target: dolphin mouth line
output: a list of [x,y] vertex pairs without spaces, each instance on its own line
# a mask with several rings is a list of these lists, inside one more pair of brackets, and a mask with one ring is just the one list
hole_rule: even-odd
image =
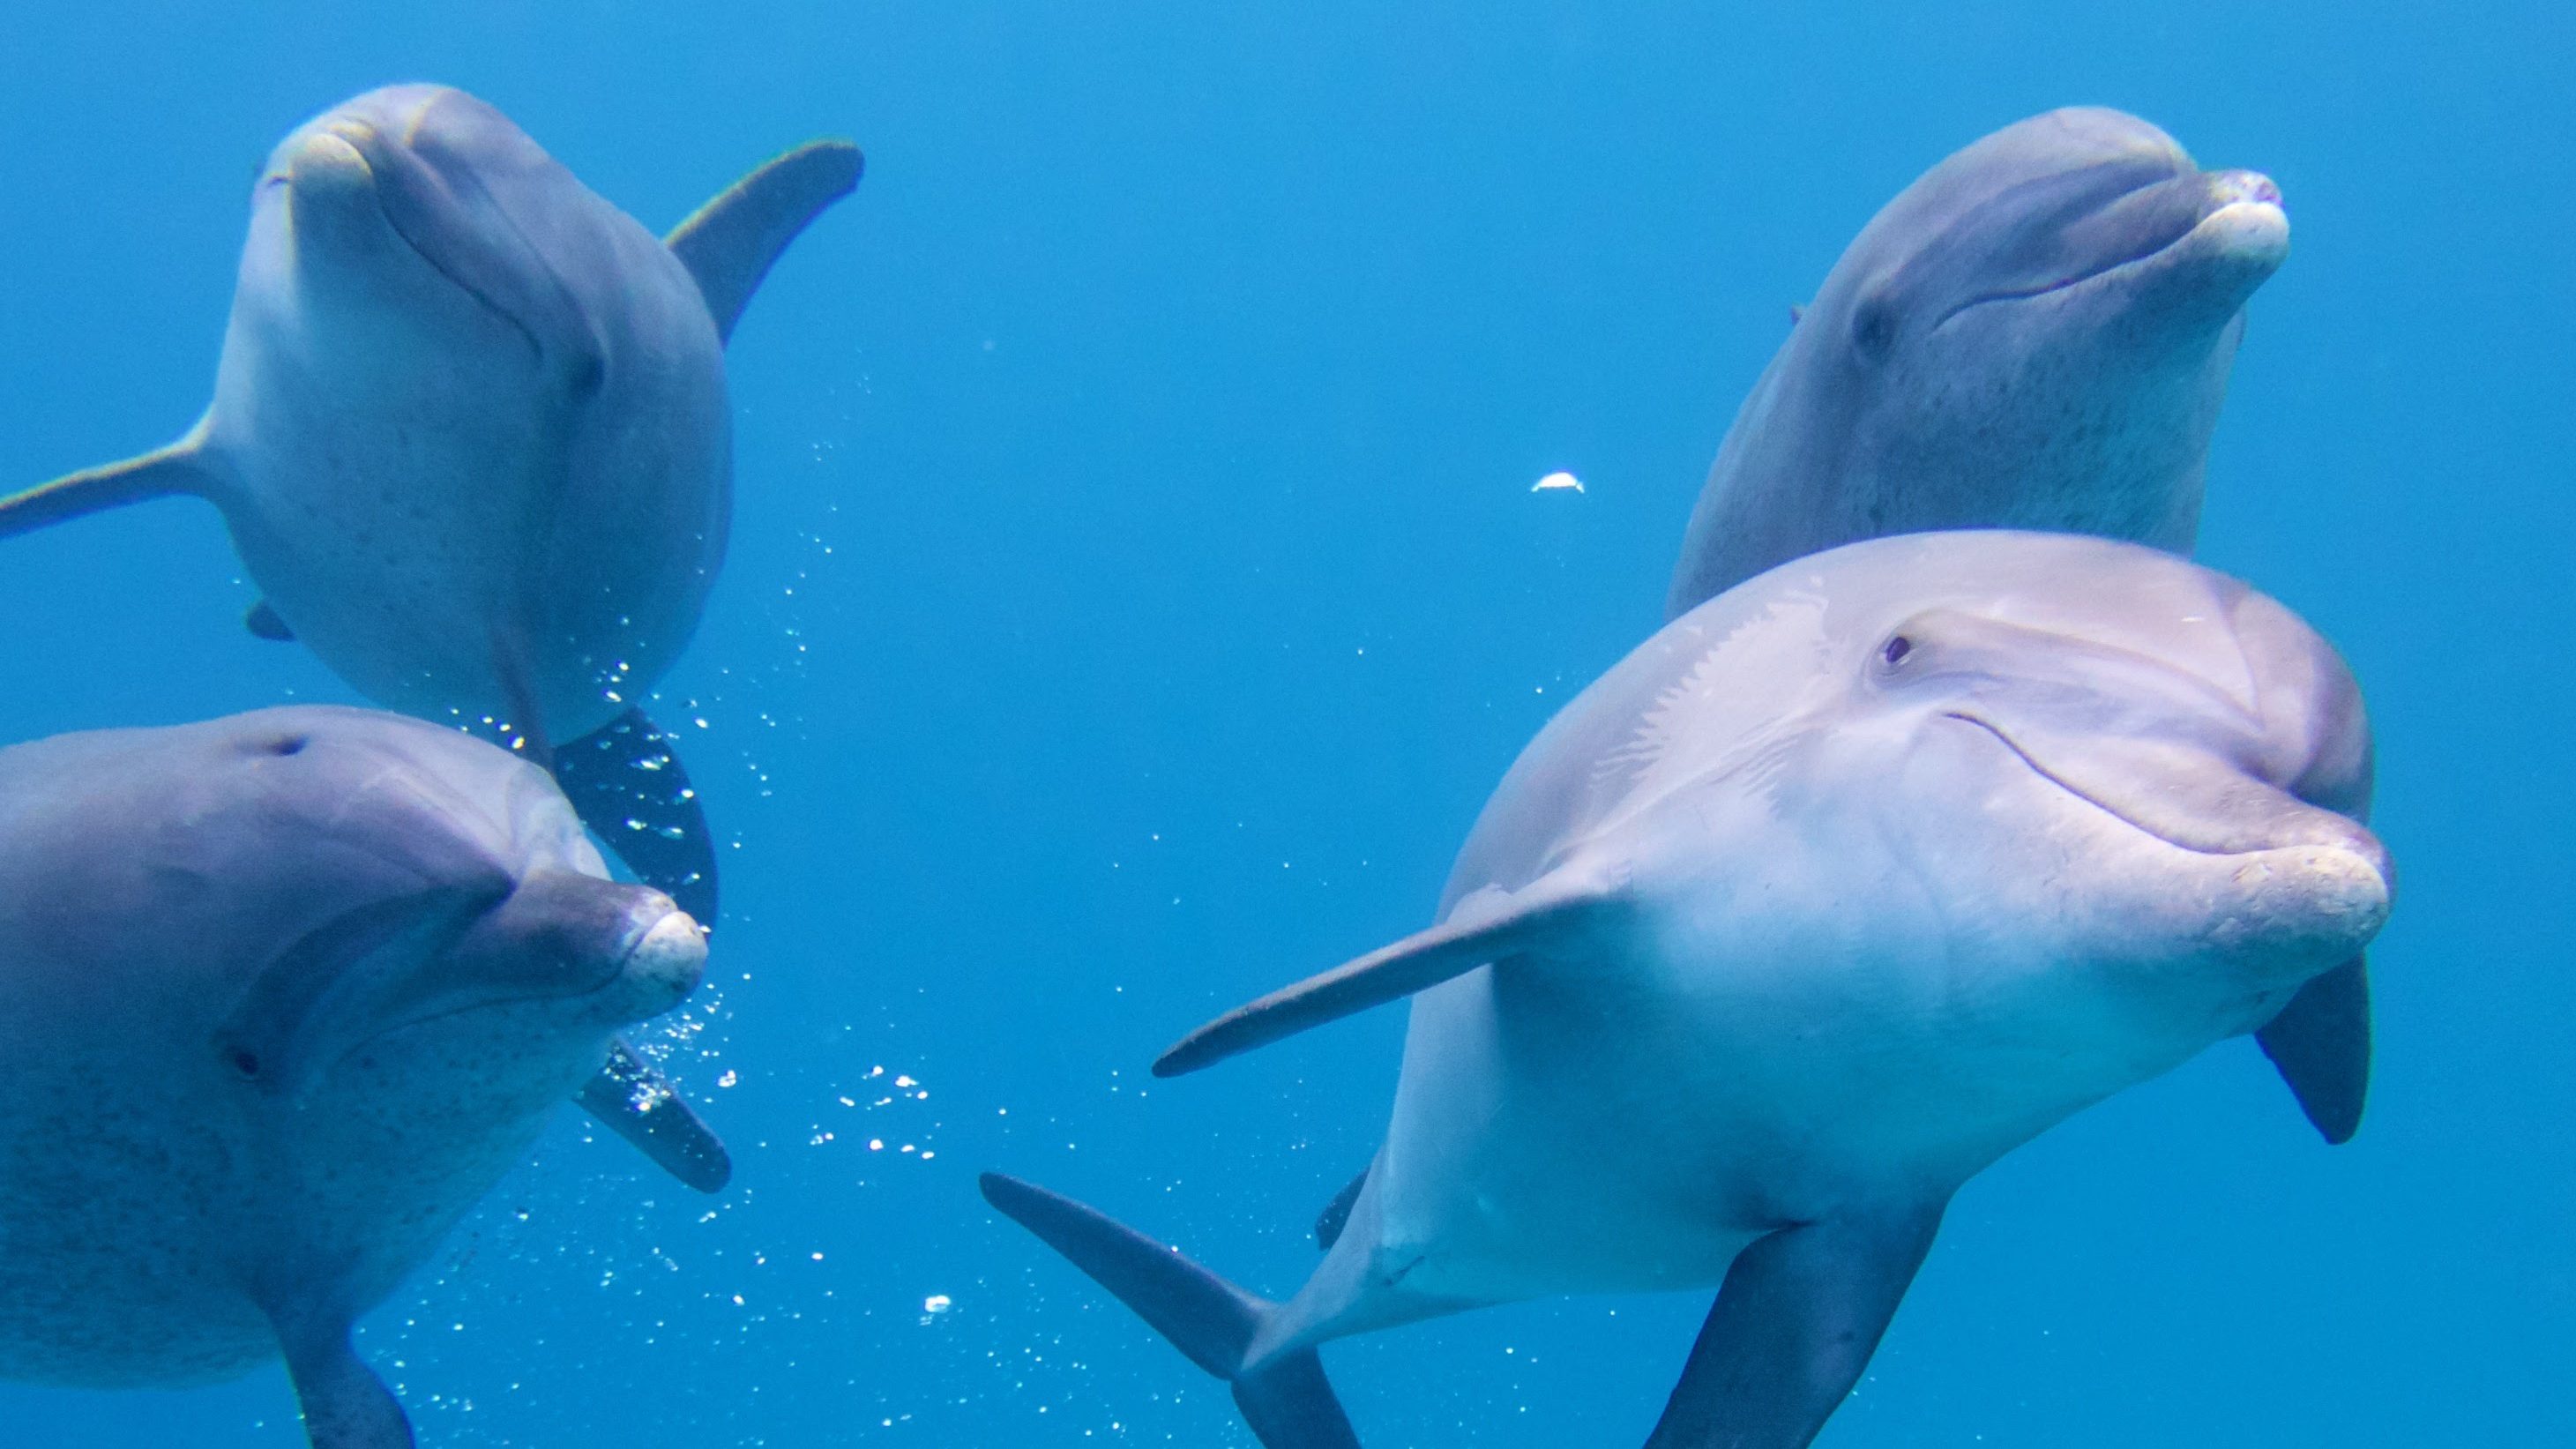
[[489,995],[397,1019],[355,1041],[336,1060],[341,1063],[396,1033],[495,1008],[543,1003],[568,1004],[596,998],[620,985],[637,962],[649,937],[671,916],[663,916],[638,932],[596,981],[568,991],[534,990]]
[[[533,353],[541,357],[545,354],[532,326],[439,257],[434,249],[404,226],[396,208],[385,205],[384,190],[393,181],[386,168],[378,166],[370,147],[385,143],[383,133],[370,126],[362,131],[336,124],[326,132],[351,147],[371,178],[370,195],[388,228],[431,270],[521,334]],[[282,178],[292,192],[291,178]]]
[[1947,710],[1940,716],[1970,725],[1990,735],[2038,777],[2145,836],[2191,854],[2213,858],[2233,858],[2260,854],[2285,847],[2274,843],[2238,850],[2214,849],[2177,839],[2157,830],[2044,765],[1998,727],[1974,715]]
[[2141,270],[2183,246],[2204,231],[2214,219],[2243,207],[2266,206],[2278,210],[2278,203],[2235,197],[2210,208],[2185,228],[2129,256],[2115,259],[2091,270],[2037,287],[1980,294],[1949,309],[1933,325],[1934,331],[1964,313],[1991,304],[2032,300],[2069,291],[2132,270]]

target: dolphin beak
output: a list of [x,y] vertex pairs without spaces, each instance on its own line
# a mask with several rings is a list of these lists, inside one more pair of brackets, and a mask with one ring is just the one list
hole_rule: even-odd
[[316,131],[304,137],[278,168],[265,175],[263,183],[282,183],[286,189],[291,216],[301,245],[336,238],[345,246],[362,245],[370,233],[379,233],[385,224],[375,195],[376,179],[363,153],[345,138],[330,131]]
[[674,906],[647,929],[628,951],[610,987],[627,999],[615,1006],[619,1023],[642,1020],[675,1008],[696,988],[703,976],[707,956],[706,933],[692,917]]
[[2261,173],[2239,170],[2203,174],[2198,177],[2199,219],[2166,246],[2131,265],[2138,269],[2140,293],[2166,299],[2156,313],[2168,331],[2194,336],[2227,323],[2287,259],[2290,239],[2289,223],[2278,186]]
[[2206,215],[2177,245],[2206,254],[2211,260],[2231,262],[2258,284],[2285,260],[2289,244],[2289,223],[2278,186],[2268,177],[2254,171],[2234,170],[2206,174]]
[[468,207],[447,178],[407,144],[367,121],[344,115],[306,135],[290,155],[283,171],[299,235],[338,236],[354,251],[387,232],[420,261],[521,335],[536,358],[547,355],[538,330],[540,322],[557,322],[574,311],[558,282],[537,263],[514,228],[489,237],[475,234],[466,218]]
[[2066,734],[2017,723],[2008,729],[1976,715],[1955,711],[1950,717],[1985,730],[2041,778],[2130,828],[2202,860],[2190,871],[2207,889],[2177,894],[2174,909],[2209,913],[2202,932],[2226,946],[2260,947],[2284,960],[2334,962],[2360,949],[2380,929],[2394,901],[2394,871],[2386,848],[2362,823],[2264,782],[2222,750],[2149,736]]
[[704,931],[663,892],[568,871],[548,870],[531,873],[506,900],[487,912],[451,951],[423,965],[400,1000],[391,1005],[389,1024],[375,1035],[489,1007],[550,1003],[572,1022],[609,1031],[670,1011],[692,992],[703,976],[707,953]]

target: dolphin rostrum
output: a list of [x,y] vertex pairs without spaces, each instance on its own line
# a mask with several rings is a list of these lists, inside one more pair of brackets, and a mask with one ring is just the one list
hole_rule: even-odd
[[1788,559],[1863,538],[1933,529],[2020,528],[2094,533],[2188,553],[2197,532],[2206,459],[2251,295],[2287,256],[2288,225],[2275,184],[2252,171],[2202,172],[2162,130],[2113,109],[2071,108],[2034,116],[1981,139],[1936,165],[1881,210],[1851,243],[1741,407],[1697,501],[1668,597],[1668,618]]
[[299,126],[274,149],[258,179],[212,406],[176,444],[0,500],[0,536],[148,497],[192,493],[216,504],[263,599],[246,621],[257,635],[299,639],[355,688],[388,707],[497,731],[558,772],[577,809],[635,870],[712,926],[716,913],[714,853],[696,796],[663,734],[637,705],[687,644],[723,558],[730,513],[731,436],[722,349],[751,293],[781,251],[818,212],[856,186],[862,158],[848,143],[819,141],[777,157],[660,240],[586,186],[495,108],[452,88],[406,84],[363,94]]
[[[1917,535],[1859,543],[1782,566],[1673,622],[1568,705],[1521,754],[1471,830],[1432,928],[1245,1006],[1183,1039],[1154,1068],[1172,1076],[1403,996],[1413,1005],[1391,1123],[1315,1274],[1286,1302],[1263,1301],[1081,1205],[1010,1177],[987,1176],[986,1195],[1224,1380],[1269,1449],[1356,1445],[1314,1351],[1328,1339],[1538,1295],[1723,1286],[1650,1444],[1654,1449],[1791,1449],[1808,1444],[1862,1372],[1961,1183],[2060,1119],[2272,1018],[2295,993],[2355,960],[2391,905],[2388,857],[2363,824],[2373,760],[2358,687],[2329,645],[2272,599],[2166,553],[2091,537],[2000,532]],[[2352,1089],[2348,1058],[2321,1067],[2320,1091]]]
[[533,764],[453,729],[373,710],[295,706],[177,727],[68,735],[0,750],[0,1071],[12,1108],[0,1116],[0,1377],[96,1387],[171,1385],[225,1378],[283,1350],[317,1449],[399,1449],[412,1441],[401,1407],[350,1347],[352,1320],[383,1299],[534,1140],[551,1109],[598,1074],[619,1029],[675,1007],[698,983],[707,951],[698,925],[658,889],[613,882],[561,791]]

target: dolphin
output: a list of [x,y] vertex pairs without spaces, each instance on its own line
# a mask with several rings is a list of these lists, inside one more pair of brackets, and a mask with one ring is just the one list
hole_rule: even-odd
[[2289,230],[2276,185],[2251,171],[2201,172],[2173,138],[2118,110],[2072,107],[2029,118],[1981,139],[1936,165],[1877,213],[1843,254],[1740,409],[1695,505],[1668,598],[1668,619],[1788,559],[1867,537],[1936,529],[2017,528],[2094,533],[2187,554],[2196,536],[2209,445],[2252,294],[2286,258]]
[[688,643],[723,558],[730,512],[730,425],[722,347],[772,261],[818,212],[856,187],[862,158],[847,142],[815,141],[765,164],[660,240],[585,185],[496,109],[456,89],[414,84],[369,91],[300,125],[273,150],[259,176],[211,407],[175,444],[0,500],[0,537],[150,497],[189,493],[216,504],[263,599],[246,621],[263,638],[301,640],[358,691],[391,708],[494,730],[558,772],[581,814],[635,870],[711,925],[717,915],[714,853],[696,797],[664,734],[637,705]]
[[227,1377],[283,1351],[316,1449],[397,1449],[413,1441],[400,1405],[351,1350],[350,1323],[388,1294],[534,1140],[552,1108],[597,1075],[619,1029],[676,1007],[700,979],[707,950],[699,926],[658,889],[614,882],[561,791],[532,763],[455,730],[368,709],[291,706],[182,726],[66,735],[0,750],[0,1074],[13,1108],[0,1116],[0,1376],[80,1387],[175,1385]]
[[1401,996],[1413,1000],[1392,1122],[1316,1273],[1286,1302],[1263,1301],[1084,1206],[1005,1175],[983,1178],[984,1194],[1224,1380],[1269,1449],[1356,1445],[1314,1350],[1342,1336],[1535,1295],[1722,1287],[1649,1446],[1656,1449],[1804,1447],[1858,1379],[1961,1183],[2067,1115],[2269,1020],[2306,984],[2346,969],[2387,916],[2393,887],[2387,853],[2364,825],[2373,758],[2359,689],[2331,647],[2275,601],[2154,549],[2082,536],[1997,531],[1915,535],[1858,543],[1776,568],[1671,623],[1564,708],[1519,757],[1471,829],[1431,928],[1240,1008],[1184,1038],[1154,1068],[1171,1077]]

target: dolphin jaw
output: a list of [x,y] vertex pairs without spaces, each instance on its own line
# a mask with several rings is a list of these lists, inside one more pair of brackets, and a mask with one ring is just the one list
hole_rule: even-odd
[[660,1015],[683,1002],[701,981],[707,956],[705,933],[695,920],[656,892],[653,896],[662,909],[637,911],[619,942],[598,957],[596,966],[574,981],[464,991],[402,1016],[365,1036],[340,1055],[342,1061],[397,1034],[482,1012],[534,1008],[565,1028],[613,1030]]
[[2173,898],[2172,907],[2201,916],[2191,933],[2222,954],[2274,961],[2303,978],[2357,952],[2381,928],[2393,904],[2394,872],[2386,849],[2367,828],[2343,815],[2301,801],[2249,776],[2244,779],[2247,798],[2283,807],[2264,818],[2253,839],[2221,830],[2197,836],[2105,796],[2039,759],[1996,724],[1967,711],[1949,710],[1942,717],[1974,727],[1992,737],[2036,777],[2133,833],[2225,871],[2208,893],[2192,892]]
[[2369,850],[2331,843],[2266,849],[2238,857],[2229,881],[2231,905],[2209,925],[2204,940],[2227,956],[2279,960],[2298,981],[2350,958],[2379,932],[2393,904],[2393,888],[2384,853],[2372,841]]
[[2062,302],[2133,282],[2132,292],[2143,292],[2175,279],[2184,279],[2205,301],[2175,310],[2192,318],[2212,318],[2221,322],[2233,315],[2288,256],[2289,225],[2278,188],[2269,179],[2251,171],[2207,174],[2207,206],[2196,222],[2151,249],[2036,288],[1981,294],[1954,305],[1932,325],[1935,332],[1962,316],[1990,304],[2058,299]]

